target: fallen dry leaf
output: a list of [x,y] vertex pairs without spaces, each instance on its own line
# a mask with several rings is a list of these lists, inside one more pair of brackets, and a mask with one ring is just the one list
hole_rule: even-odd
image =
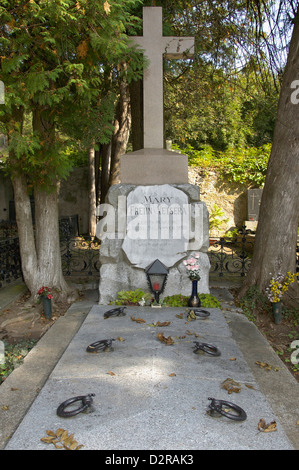
[[110,376],[114,376],[116,374],[114,372],[110,371],[108,371],[108,373]]
[[267,422],[263,419],[260,419],[259,423],[258,424],[258,430],[262,432],[272,432],[277,430],[276,423],[277,422],[273,421],[268,424],[265,423]]
[[135,317],[131,316],[131,320],[136,322],[140,324],[140,323],[144,323],[147,322],[143,319],[139,318],[136,319]]
[[234,393],[238,393],[241,391],[241,387],[240,383],[237,382],[230,378],[228,378],[221,384],[221,388],[226,389],[228,392],[228,394]]
[[167,345],[171,345],[175,343],[174,342],[173,338],[170,337],[166,338],[163,333],[159,333],[158,332],[157,337],[159,340]]
[[41,438],[41,441],[48,444],[52,444],[54,445],[56,449],[74,450],[78,450],[84,446],[82,445],[78,445],[78,443],[74,438],[74,434],[72,434],[68,435],[68,431],[61,428],[60,428],[55,432],[51,430],[46,430],[47,437],[45,437]]
[[163,322],[157,321],[159,322],[156,322],[155,326],[162,327],[169,326],[171,322],[169,321]]
[[245,386],[250,389],[257,390],[254,388],[255,387],[250,384],[247,384],[246,382]]
[[189,321],[193,321],[197,319],[197,318],[193,310],[191,310],[188,315],[187,319],[188,323]]
[[254,362],[258,365],[259,365],[260,368],[264,368],[265,370],[269,371],[273,369],[274,371],[278,371],[279,369],[279,368],[272,365],[270,365],[267,363],[259,361]]

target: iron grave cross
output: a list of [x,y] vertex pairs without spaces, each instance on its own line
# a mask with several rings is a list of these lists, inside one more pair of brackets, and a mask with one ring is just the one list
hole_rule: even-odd
[[132,37],[133,41],[144,50],[145,54],[149,61],[149,67],[145,70],[143,80],[143,98],[144,102],[143,106],[144,116],[144,148],[164,149],[164,143],[163,101],[163,55],[169,58],[182,58],[184,54],[193,55],[194,49],[194,38],[190,37],[163,37],[162,26],[162,7],[143,7],[143,36]]

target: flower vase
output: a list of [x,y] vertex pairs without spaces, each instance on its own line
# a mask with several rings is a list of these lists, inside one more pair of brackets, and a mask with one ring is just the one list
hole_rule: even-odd
[[276,302],[273,302],[272,304],[272,308],[274,320],[275,325],[276,324],[280,324],[282,320],[282,302],[280,301]]
[[198,280],[192,280],[192,291],[191,296],[188,300],[188,306],[191,307],[200,307],[201,303],[199,298],[198,295]]
[[44,314],[47,319],[53,318],[52,317],[52,308],[51,299],[47,298],[48,297],[43,297],[42,299]]

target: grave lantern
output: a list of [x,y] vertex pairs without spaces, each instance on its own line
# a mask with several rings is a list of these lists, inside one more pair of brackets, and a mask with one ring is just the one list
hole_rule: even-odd
[[154,294],[155,300],[155,304],[159,306],[159,296],[163,291],[165,287],[166,281],[168,274],[168,270],[164,264],[160,260],[156,259],[153,263],[148,266],[145,270],[150,290]]

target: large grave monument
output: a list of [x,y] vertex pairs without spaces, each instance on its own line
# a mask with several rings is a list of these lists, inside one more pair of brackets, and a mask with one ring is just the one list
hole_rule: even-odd
[[134,290],[138,288],[149,291],[145,273],[145,269],[158,258],[168,269],[168,276],[164,296],[178,294],[191,295],[191,284],[182,261],[196,252],[201,254],[199,260],[201,276],[199,283],[199,293],[209,293],[209,261],[207,253],[209,245],[209,229],[208,214],[205,204],[200,200],[199,187],[188,183],[188,156],[164,149],[163,98],[163,55],[173,58],[182,58],[185,54],[192,55],[194,47],[194,38],[172,37],[163,37],[162,32],[162,7],[143,7],[143,36],[131,38],[142,49],[149,60],[149,66],[145,71],[143,80],[144,104],[144,148],[121,156],[120,175],[121,183],[110,188],[105,203],[98,208],[98,213],[102,218],[97,227],[97,236],[101,239],[100,266],[99,303],[106,304],[115,298],[119,290]]

